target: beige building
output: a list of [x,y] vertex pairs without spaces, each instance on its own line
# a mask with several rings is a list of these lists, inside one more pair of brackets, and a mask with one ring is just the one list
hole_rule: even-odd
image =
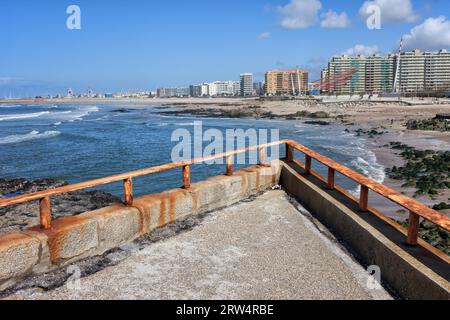
[[442,50],[434,53],[425,53],[425,90],[450,90],[450,52],[446,50]]
[[399,89],[400,93],[409,93],[423,91],[425,83],[424,81],[425,73],[425,55],[419,50],[415,50],[408,52],[402,53],[400,56],[399,80]]
[[429,93],[450,90],[450,52],[446,50],[441,50],[437,52],[423,52],[418,50],[402,53],[400,56],[399,79],[398,78],[399,90],[402,93],[407,94],[422,93],[420,92]]
[[268,71],[265,75],[265,84],[264,89],[266,95],[297,95],[306,94],[308,87],[308,72],[305,70],[294,69],[296,70],[274,70]]

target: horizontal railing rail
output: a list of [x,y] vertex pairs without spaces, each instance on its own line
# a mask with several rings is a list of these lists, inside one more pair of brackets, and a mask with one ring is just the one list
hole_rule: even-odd
[[425,205],[363,175],[292,140],[282,140],[274,142],[226,152],[202,158],[197,158],[190,160],[172,163],[110,176],[33,193],[9,198],[0,199],[0,208],[32,201],[39,200],[41,229],[51,229],[51,204],[50,197],[75,191],[94,187],[116,182],[123,181],[124,193],[124,204],[129,206],[133,205],[133,178],[149,175],[178,168],[183,168],[182,181],[184,189],[190,189],[190,166],[221,158],[226,158],[226,175],[233,175],[233,156],[239,154],[257,150],[259,154],[258,161],[259,165],[265,165],[266,149],[274,146],[286,144],[287,161],[294,161],[294,149],[306,155],[304,167],[306,173],[312,173],[312,159],[316,160],[328,168],[328,176],[324,179],[327,183],[329,188],[335,189],[335,174],[339,173],[361,185],[359,204],[361,211],[368,211],[369,189],[408,210],[410,215],[407,238],[407,244],[417,245],[420,218],[427,220],[450,232],[450,218],[430,208]]

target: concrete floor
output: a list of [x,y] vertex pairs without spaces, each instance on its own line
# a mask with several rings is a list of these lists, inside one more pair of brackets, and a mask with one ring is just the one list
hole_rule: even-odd
[[269,191],[252,201],[242,203],[210,214],[198,225],[192,229],[141,248],[135,248],[129,257],[119,263],[80,280],[79,288],[72,279],[65,286],[46,292],[27,290],[16,294],[14,298],[37,299],[392,299],[384,289],[370,290],[366,287],[368,276],[366,272],[328,233],[323,227],[307,218],[302,207],[291,201],[283,191]]

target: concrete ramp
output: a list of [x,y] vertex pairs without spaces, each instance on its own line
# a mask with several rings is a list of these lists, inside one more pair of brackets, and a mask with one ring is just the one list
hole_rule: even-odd
[[336,240],[296,202],[289,198],[284,191],[268,191],[257,197],[206,215],[196,227],[143,247],[131,246],[131,255],[115,266],[108,267],[81,280],[79,289],[64,286],[44,293],[35,289],[16,293],[12,298],[39,299],[391,299],[390,295],[383,289],[367,289],[368,274]]

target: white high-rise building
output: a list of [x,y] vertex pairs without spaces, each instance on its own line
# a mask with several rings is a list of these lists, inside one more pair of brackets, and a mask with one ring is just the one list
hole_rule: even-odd
[[254,78],[252,73],[244,73],[240,75],[240,95],[243,96],[252,96],[253,94],[253,80]]
[[239,82],[233,81],[214,81],[216,82],[209,83],[209,96],[233,96],[239,94]]
[[204,82],[201,86],[201,96],[209,96],[209,84],[205,83]]

